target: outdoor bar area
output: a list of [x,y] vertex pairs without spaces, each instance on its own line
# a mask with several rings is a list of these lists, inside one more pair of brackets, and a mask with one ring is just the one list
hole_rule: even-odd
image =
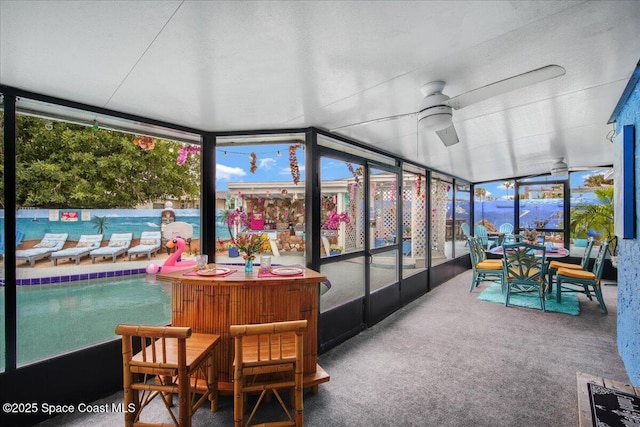
[[[382,426],[627,425],[640,418],[640,300],[637,290],[640,179],[636,162],[639,146],[640,62],[629,75],[583,63],[590,49],[571,41],[579,56],[560,51],[551,29],[568,40],[585,38],[605,51],[601,33],[629,41],[640,5],[623,1],[618,9],[606,2],[550,2],[545,11],[529,0],[515,8],[501,3],[337,2],[267,3],[167,1],[146,7],[138,2],[121,2],[129,17],[109,4],[33,4],[34,17],[20,2],[1,2],[0,130],[2,163],[0,203],[0,427],[269,425],[303,427]],[[50,32],[70,66],[51,58],[51,83],[34,84],[17,51],[45,53],[30,44]],[[414,41],[433,38],[427,28],[445,30],[430,13],[452,25],[442,48]],[[605,128],[601,113],[576,100],[595,87],[608,115]],[[60,28],[40,25],[31,36],[18,26],[60,12]],[[96,48],[104,49],[104,60],[85,50],[91,27]],[[47,66],[44,60],[31,64],[40,81]],[[578,21],[593,25],[588,35]],[[83,59],[80,67],[67,49]]]

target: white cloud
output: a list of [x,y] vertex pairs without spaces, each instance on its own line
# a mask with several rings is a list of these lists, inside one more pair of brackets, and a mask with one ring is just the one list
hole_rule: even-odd
[[220,164],[216,164],[216,180],[237,180],[241,177],[245,176],[246,172],[242,168],[236,167],[232,167]]
[[272,158],[265,158],[263,159],[259,159],[258,166],[259,170],[260,169],[270,170],[276,163],[276,160]]

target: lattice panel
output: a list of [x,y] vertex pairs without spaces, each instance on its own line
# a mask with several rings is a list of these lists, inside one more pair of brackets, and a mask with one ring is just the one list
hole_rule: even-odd
[[344,199],[345,211],[349,213],[349,223],[345,225],[345,252],[361,249],[364,247],[364,196],[362,186],[351,183],[349,186],[349,193],[344,195]]
[[436,180],[433,180],[432,185],[432,216],[431,220],[432,228],[432,249],[434,252],[433,256],[445,256],[446,217],[448,183]]
[[410,233],[402,233],[411,237],[411,256],[418,258],[426,258],[426,229],[425,225],[426,205],[426,189],[425,180],[421,178],[419,179],[404,180],[403,189],[403,230],[410,230]]
[[375,221],[374,238],[386,239],[391,236],[396,229],[397,213],[395,197],[396,188],[394,180],[390,182],[373,182],[371,190],[372,199],[375,215]]

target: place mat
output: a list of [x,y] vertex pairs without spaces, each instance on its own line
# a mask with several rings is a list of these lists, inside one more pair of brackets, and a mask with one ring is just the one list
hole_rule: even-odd
[[[261,269],[259,269],[258,276],[259,278],[268,277],[280,277],[278,278],[287,277],[293,277],[302,276],[304,273],[304,268],[298,265],[291,265],[293,266],[288,266],[274,267],[270,270],[264,271]],[[274,274],[273,271],[274,268],[294,268],[298,269],[298,267],[301,271],[300,273],[294,274],[280,275],[282,274]]]
[[595,426],[612,426],[610,427],[638,425],[640,417],[640,397],[624,393],[592,383],[588,383],[590,402],[593,424]]
[[230,271],[221,274],[206,276],[200,275],[195,271],[191,271],[184,273],[183,272],[183,276],[188,276],[207,277],[224,277],[229,275],[237,271],[236,269],[230,269]]

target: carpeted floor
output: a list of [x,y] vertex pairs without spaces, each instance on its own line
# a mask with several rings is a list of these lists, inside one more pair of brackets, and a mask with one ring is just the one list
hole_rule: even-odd
[[[555,293],[547,295],[545,302],[545,309],[549,311],[579,316],[580,312],[577,294],[571,293],[563,293],[561,303],[556,302]],[[510,295],[510,305],[541,310],[541,303],[537,292],[530,293],[519,293]],[[492,282],[478,297],[479,300],[499,303],[504,305],[506,297],[506,295],[502,293],[500,283]]]
[[[628,378],[616,348],[616,286],[604,286],[604,296],[609,309],[609,315],[602,314],[597,303],[579,294],[580,315],[576,316],[497,304],[488,304],[478,299],[478,294],[488,286],[483,284],[473,292],[468,291],[472,273],[466,272],[399,310],[386,319],[343,344],[321,355],[318,361],[331,376],[331,381],[320,386],[320,394],[305,393],[305,423],[306,427],[469,426],[576,427],[578,422],[576,371],[628,383]],[[42,426],[108,426],[123,425],[122,413],[76,414],[58,417],[45,422]],[[231,396],[223,396],[217,413],[200,408],[193,417],[193,426],[232,426],[233,408]],[[121,391],[96,403],[123,402]],[[153,418],[167,421],[159,402],[153,409]]]

